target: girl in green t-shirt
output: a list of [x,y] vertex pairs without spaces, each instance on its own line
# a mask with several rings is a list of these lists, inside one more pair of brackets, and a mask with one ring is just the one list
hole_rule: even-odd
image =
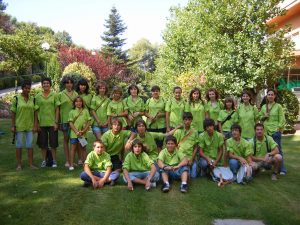
[[122,123],[123,130],[127,128],[127,121],[126,119],[128,115],[128,111],[127,107],[122,100],[122,98],[123,92],[121,87],[115,86],[112,91],[112,101],[109,103],[107,111],[107,116],[108,114],[110,123],[111,125],[112,118],[117,117],[115,118],[119,118]]
[[85,137],[90,125],[90,122],[91,118],[89,113],[87,109],[85,108],[83,99],[79,96],[77,96],[74,101],[73,104],[74,104],[74,108],[69,114],[69,124],[71,129],[70,136],[70,142],[71,146],[70,151],[70,165],[69,170],[74,170],[74,163],[73,165],[75,153],[76,147],[77,149],[79,154],[78,155],[79,160],[83,162],[86,158],[87,155],[85,145],[86,147],[87,143]]
[[219,100],[219,95],[218,91],[214,88],[210,88],[206,93],[206,97],[207,103],[205,106],[205,117],[208,118],[213,119],[215,123],[215,129],[218,130],[218,121],[217,121],[219,113],[224,107],[223,103]]
[[125,103],[127,108],[128,108],[128,114],[127,119],[128,125],[133,132],[134,130],[134,128],[137,121],[141,119],[144,114],[144,112],[145,108],[143,99],[138,96],[139,92],[139,88],[137,87],[138,86],[133,84],[129,86],[128,91],[129,96],[126,98],[125,98],[123,102]]
[[107,131],[108,131],[109,119],[107,115],[107,110],[109,102],[110,104],[110,100],[107,96],[108,92],[108,87],[106,83],[102,82],[101,82],[97,84],[96,91],[96,95],[92,97],[91,108],[91,113],[94,119],[92,125],[92,129],[95,136],[97,140],[101,140],[101,135]]
[[203,122],[205,118],[205,104],[203,100],[201,98],[201,93],[199,88],[193,88],[190,93],[189,96],[189,98],[188,111],[192,113],[193,117],[193,120],[191,126],[193,129],[197,130],[199,134],[203,132],[204,131],[203,126]]

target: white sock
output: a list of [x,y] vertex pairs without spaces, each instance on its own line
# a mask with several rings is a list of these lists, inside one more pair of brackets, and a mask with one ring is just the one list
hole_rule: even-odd
[[183,185],[188,183],[186,182],[182,182]]
[[165,184],[169,185],[169,182],[167,181],[166,180]]

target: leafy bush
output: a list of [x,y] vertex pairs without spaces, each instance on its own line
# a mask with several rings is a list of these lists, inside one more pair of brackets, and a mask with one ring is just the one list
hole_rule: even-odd
[[33,75],[31,79],[33,81],[31,82],[37,83],[35,82],[40,82],[41,80],[41,76],[37,75]]
[[286,123],[284,131],[284,133],[294,133],[296,132],[295,127],[295,125],[297,121],[299,113],[299,104],[298,100],[296,96],[292,91],[288,90],[278,90],[277,97],[277,102],[281,104],[283,106],[285,114]]

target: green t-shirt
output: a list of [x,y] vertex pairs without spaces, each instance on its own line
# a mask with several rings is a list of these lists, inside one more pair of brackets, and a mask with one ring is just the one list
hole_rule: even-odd
[[91,171],[101,172],[105,172],[106,171],[108,167],[112,167],[112,164],[110,156],[108,153],[104,152],[98,155],[95,151],[91,151],[87,156],[86,161],[85,159],[85,164],[89,164],[88,165]]
[[[136,101],[133,101],[132,96],[126,97],[123,101],[126,106],[128,110],[129,115],[134,113],[137,112],[144,112],[145,110],[145,106],[144,102],[142,98],[138,97]],[[135,118],[132,124],[132,126],[135,126],[136,122],[141,119],[142,119],[142,116],[139,116]]]
[[85,94],[79,94],[79,97],[80,95],[83,99],[85,105],[88,109],[89,110],[91,106],[91,101],[93,97],[91,94],[87,94],[83,93]]
[[[237,113],[235,112],[233,112],[232,116],[231,114],[231,119],[228,119],[224,124],[223,122],[222,129],[222,130],[227,132],[231,130],[231,126],[235,123],[236,123],[238,118],[237,117]],[[232,110],[228,112],[227,110],[221,110],[219,113],[218,119],[219,120],[217,121],[222,123],[232,112]]]
[[[102,124],[103,124],[107,123],[108,119],[107,112],[108,104],[110,103],[110,99],[109,98],[105,96],[106,97],[99,96],[101,95],[97,95],[93,97],[91,103],[91,109],[96,111],[96,114],[99,119],[101,123]],[[92,124],[98,126],[97,121],[94,120]]]
[[46,98],[43,94],[43,92],[36,94],[35,99],[36,99],[35,104],[35,108],[38,112],[38,116],[39,126],[42,127],[54,126],[55,124],[55,119],[56,109],[59,105],[58,98],[57,94],[54,92],[52,90]]
[[170,127],[176,127],[181,124],[183,123],[183,118],[182,120],[183,113],[187,111],[188,107],[187,108],[187,103],[182,99],[179,101],[178,101],[174,98],[172,98],[168,100],[165,107],[165,111],[170,113],[169,122]]
[[209,116],[209,118],[213,119],[216,123],[218,118],[219,113],[223,108],[224,110],[224,106],[222,102],[221,101],[217,101],[216,106],[214,107],[212,107],[212,105],[210,101],[208,101],[205,106],[205,111],[208,112]]
[[[118,114],[122,113],[126,110],[128,109],[126,105],[124,104],[122,100],[118,101],[112,101],[108,104],[107,111],[107,115],[109,116],[113,114]],[[125,117],[118,117],[122,123],[122,126],[125,127],[127,126],[127,122]]]
[[165,148],[160,152],[158,157],[157,159],[162,161],[165,164],[171,166],[175,166],[179,164],[184,158],[185,156],[179,151],[175,149],[173,153],[171,153]]
[[248,156],[253,155],[253,149],[250,143],[244,139],[242,138],[241,137],[239,144],[237,141],[232,138],[231,138],[226,141],[227,151],[233,153],[237,156],[242,157],[243,157],[245,160]]
[[203,122],[205,118],[205,108],[202,102],[198,102],[196,103],[192,103],[188,104],[188,112],[191,112],[193,116],[193,120],[191,126],[194,129],[199,132],[203,132],[204,130],[203,126]]
[[255,153],[254,148],[255,147],[254,142],[254,138],[249,141],[251,145],[252,150],[253,149],[253,155],[257,157],[263,157],[268,153],[267,148],[267,144],[268,142],[268,147],[271,152],[277,145],[277,144],[273,139],[271,136],[266,135],[263,139],[264,140],[260,141],[257,139],[256,140],[256,154],[254,154]]
[[143,172],[144,171],[148,171],[151,169],[151,165],[154,164],[153,160],[151,160],[149,156],[144,152],[137,156],[132,152],[129,152],[125,158],[123,165],[123,169],[127,169],[129,173],[130,172],[139,171]]
[[[175,131],[174,136],[177,140],[178,146],[178,150],[185,156],[190,160],[191,159],[193,154],[194,148],[198,143],[198,134],[196,130],[192,129],[187,130],[183,129],[179,129]],[[189,138],[184,138],[187,137]],[[183,143],[182,141],[183,139]]]
[[68,123],[69,116],[69,112],[73,109],[73,103],[74,99],[78,96],[77,92],[73,91],[71,96],[68,96],[67,92],[68,91],[64,90],[58,94],[58,98],[60,109],[60,122],[63,123]]
[[224,140],[223,135],[216,131],[215,130],[211,138],[205,130],[204,132],[199,135],[199,142],[200,148],[202,148],[205,155],[214,160],[216,160],[219,148],[220,147],[222,147],[224,143]]
[[[82,109],[74,108],[76,109],[71,110],[69,114],[69,118],[68,121],[73,123],[75,127],[78,131],[82,130],[91,119],[89,112],[86,108]],[[73,130],[71,128],[70,134],[70,138],[77,138],[77,136]],[[85,135],[83,136],[86,136],[86,132]]]
[[123,150],[126,143],[131,133],[130,131],[126,130],[121,130],[119,134],[115,135],[113,134],[112,130],[109,130],[102,135],[101,139],[102,141],[106,147],[106,152],[111,156],[115,155],[119,155]]
[[[161,97],[158,99],[151,98],[147,100],[145,107],[146,111],[153,117],[154,117],[159,113],[164,113],[165,111],[165,102],[163,98]],[[147,117],[147,121],[146,121],[148,128],[154,129],[158,129],[165,128],[166,126],[165,117],[159,117],[155,122],[151,123],[151,122]]]
[[18,94],[17,96],[13,98],[13,101],[10,110],[15,113],[15,119],[16,131],[20,132],[21,131],[32,131],[32,130],[34,126],[34,113],[35,109],[34,102],[34,97],[30,96],[29,97],[27,103],[22,95],[23,94]]
[[243,104],[240,104],[237,110],[238,120],[238,124],[241,126],[242,130],[241,136],[244,138],[253,138],[255,134],[254,127],[258,118],[258,109],[254,106],[250,105],[250,104],[247,106]]
[[136,139],[139,139],[143,144],[146,148],[147,149],[147,153],[152,160],[156,160],[158,155],[157,145],[156,144],[155,139],[161,140],[164,138],[164,134],[163,133],[147,132],[146,132],[144,137],[143,138],[138,135],[140,134],[137,134]]
[[[269,118],[264,121],[265,130],[266,130],[268,135],[271,135],[278,131],[279,129],[283,129],[285,124],[285,117],[283,111],[283,109],[281,105],[277,103],[273,103],[271,107],[269,107],[270,112],[269,114]],[[260,113],[260,118],[261,118],[265,115],[266,111],[266,105],[263,105],[261,110]]]

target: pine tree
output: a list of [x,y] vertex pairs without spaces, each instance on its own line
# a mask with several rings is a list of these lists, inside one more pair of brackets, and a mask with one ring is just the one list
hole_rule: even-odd
[[118,62],[126,62],[127,58],[126,53],[122,51],[122,47],[125,43],[125,39],[121,38],[121,36],[127,28],[123,22],[120,15],[115,7],[113,7],[110,14],[108,19],[104,21],[107,23],[104,26],[108,29],[104,32],[104,36],[101,36],[101,39],[106,43],[102,45],[102,47],[101,52],[107,57],[111,57],[116,58]]

